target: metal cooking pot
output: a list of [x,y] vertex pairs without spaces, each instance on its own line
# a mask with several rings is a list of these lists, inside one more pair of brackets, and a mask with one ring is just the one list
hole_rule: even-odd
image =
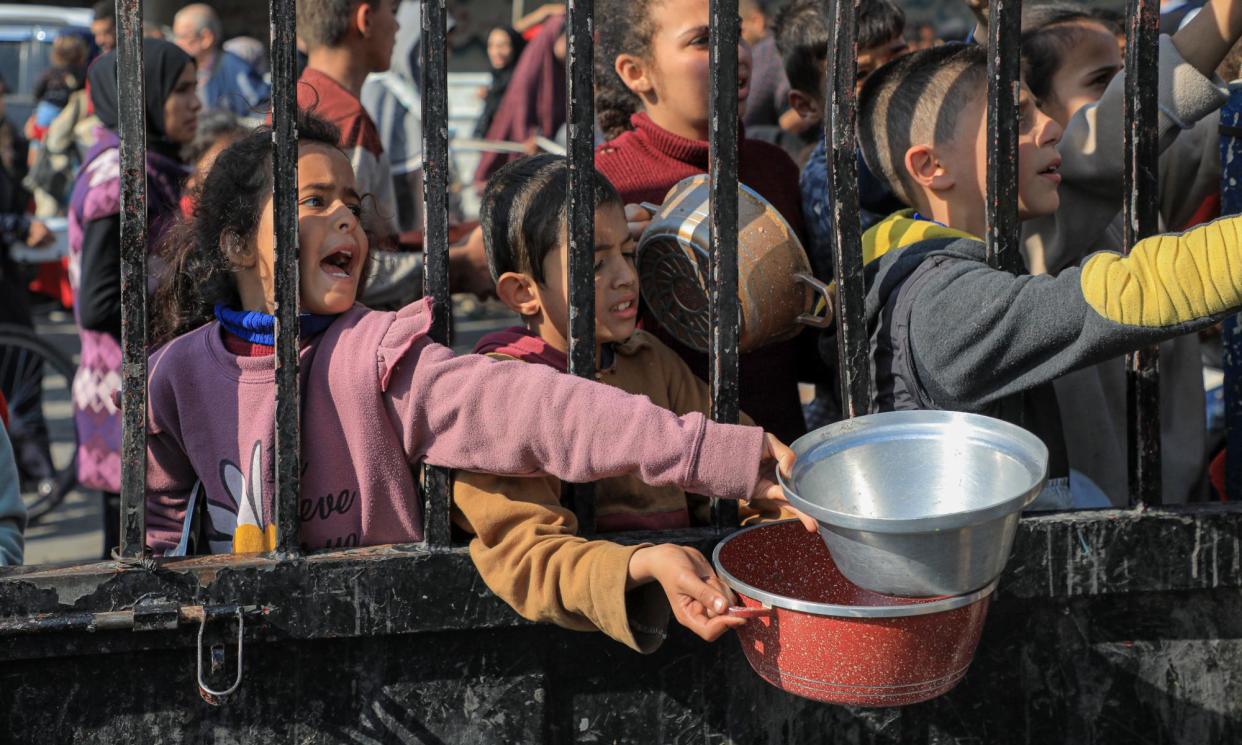
[[832,424],[801,437],[790,446],[797,456],[788,481],[777,475],[790,504],[819,521],[821,535],[841,572],[856,584],[878,592],[910,596],[957,595],[988,585],[1000,575],[1010,554],[1020,513],[1041,491],[1047,476],[1048,450],[1039,438],[1016,425],[981,415],[940,411],[897,411],[865,416]]
[[975,653],[995,583],[963,596],[929,599],[897,598],[870,592],[851,583],[839,572],[823,543],[796,521],[780,521],[738,531],[719,543],[712,557],[716,572],[739,596],[742,606],[729,612],[750,619],[736,630],[751,667],[769,683],[787,692],[828,703],[859,706],[900,706],[928,700],[949,691],[964,677]]
[[[738,297],[740,313],[739,351],[748,352],[768,344],[793,338],[804,325],[822,328],[830,326],[832,302],[826,285],[814,278],[806,255],[794,231],[771,204],[746,185],[738,184]],[[670,189],[662,206],[642,205],[656,214],[638,242],[638,267],[643,301],[661,326],[688,347],[706,353],[710,338],[708,302],[710,240],[709,201],[709,176],[702,174],[683,179]],[[813,313],[817,297],[825,297],[827,309],[821,317]]]

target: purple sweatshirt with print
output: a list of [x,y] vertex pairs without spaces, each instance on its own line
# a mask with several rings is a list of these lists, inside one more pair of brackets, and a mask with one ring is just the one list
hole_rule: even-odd
[[[508,475],[550,474],[577,483],[631,472],[652,485],[676,485],[688,491],[728,498],[747,498],[756,485],[764,435],[759,428],[717,424],[696,413],[681,418],[641,397],[539,366],[472,355],[459,356],[426,338],[430,324],[429,299],[392,314],[356,306],[304,346],[301,355],[303,471],[301,485],[301,544],[311,549],[422,540],[420,504],[411,468],[421,463]],[[210,551],[229,552],[238,524],[250,524],[265,532],[273,517],[274,379],[273,357],[238,357],[226,351],[218,324],[214,322],[169,342],[151,357],[148,421],[147,541],[157,556],[184,551],[186,516],[192,493],[206,498]]]

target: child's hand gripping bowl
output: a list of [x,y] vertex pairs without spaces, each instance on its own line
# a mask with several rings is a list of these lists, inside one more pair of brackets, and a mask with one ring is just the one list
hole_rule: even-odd
[[791,476],[791,469],[796,459],[795,453],[771,433],[765,433],[765,449],[760,461],[760,478],[751,497],[751,501],[779,502],[785,513],[791,513],[796,516],[808,532],[815,533],[819,528],[815,519],[798,511],[789,505],[782,489],[773,476],[778,467],[782,476],[788,480]]

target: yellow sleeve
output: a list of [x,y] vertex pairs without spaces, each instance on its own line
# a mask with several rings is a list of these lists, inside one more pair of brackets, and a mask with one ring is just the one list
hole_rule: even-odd
[[671,610],[658,583],[649,583],[626,592],[630,556],[642,546],[625,546],[602,540],[589,541],[576,535],[576,517],[559,503],[560,482],[553,477],[531,478],[504,477],[470,472],[457,472],[454,487],[454,522],[474,536],[470,544],[470,556],[488,587],[523,617],[581,631],[599,630],[642,654],[652,652],[662,643]]
[[1242,304],[1242,218],[1233,217],[1216,220],[1181,234],[1157,235],[1138,242],[1127,258],[1113,253],[1100,253],[1089,257],[1083,266],[1081,276],[1082,293],[1088,304],[1105,319],[1120,324],[1153,328],[1172,326],[1222,314]]

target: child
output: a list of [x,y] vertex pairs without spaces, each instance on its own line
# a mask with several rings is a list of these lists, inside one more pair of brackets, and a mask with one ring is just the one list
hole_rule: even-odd
[[[790,84],[789,99],[791,107],[806,121],[815,122],[819,131],[825,107],[823,92],[828,50],[830,22],[825,5],[818,0],[794,0],[777,15],[775,33]],[[800,175],[802,209],[807,221],[807,252],[817,275],[826,279],[834,275],[831,247],[832,228],[825,144],[821,134]],[[863,0],[858,8],[856,82],[859,90],[870,72],[908,51],[904,38],[905,18],[902,9],[888,0]],[[858,167],[861,220],[864,229],[901,206],[882,181],[874,176],[860,157]]]
[[[1112,22],[1082,5],[1032,5],[1023,12],[1023,75],[1041,109],[1066,129],[1058,150],[1062,158],[1061,206],[1055,214],[1032,219],[1023,225],[1023,248],[1031,271],[1058,273],[1096,251],[1122,249],[1124,72]],[[1161,226],[1183,230],[1206,200],[1215,196],[1220,180],[1217,110],[1225,99],[1225,86],[1212,73],[1242,28],[1227,18],[1234,3],[1216,2],[1171,37],[1160,37],[1158,101],[1160,200]],[[1055,383],[1071,454],[1071,467],[1093,480],[1114,503],[1124,504],[1128,496],[1127,469],[1126,377],[1122,358],[1074,372]],[[1189,334],[1160,344],[1160,368],[1163,492],[1166,503],[1180,503],[1196,498],[1204,463],[1206,426],[1199,339]]]
[[[972,45],[946,45],[896,60],[873,74],[864,87],[860,104],[860,139],[867,162],[912,209],[898,213],[868,230],[863,239],[878,258],[870,268],[867,312],[877,379],[877,406],[880,410],[929,408],[989,412],[1010,395],[1026,392],[1024,425],[1041,436],[1050,449],[1052,488],[1064,494],[1068,469],[1065,436],[1049,384],[1065,373],[1208,325],[1241,305],[1242,220],[1222,220],[1178,236],[1158,236],[1139,242],[1128,258],[1101,252],[1056,276],[1017,276],[987,267],[984,243],[986,143],[986,49]],[[1041,112],[1024,86],[1020,98],[1018,208],[1022,220],[1054,213],[1058,207],[1060,125]]]
[[[826,281],[835,275],[831,246],[832,226],[826,150],[821,123],[824,111],[824,78],[827,65],[830,21],[826,6],[819,0],[795,0],[782,8],[776,19],[775,36],[790,83],[789,98],[791,107],[818,132],[817,142],[804,164],[799,180],[802,210],[807,222],[807,239],[804,245],[815,274]],[[904,38],[905,18],[903,10],[887,0],[862,0],[857,13],[857,38],[856,84],[859,88],[872,71],[908,51]],[[865,229],[901,206],[882,180],[873,175],[860,155],[856,159],[857,165],[861,227]],[[839,384],[816,385],[815,398],[803,409],[809,427],[814,428],[841,419]]]
[[32,140],[42,141],[47,128],[55,117],[68,103],[70,95],[83,87],[87,49],[85,43],[79,36],[64,33],[54,40],[50,54],[51,67],[44,71],[36,83],[33,92],[37,107],[32,118],[30,136]]
[[[421,463],[514,475],[550,474],[576,482],[635,472],[646,482],[725,497],[780,496],[768,476],[775,457],[787,462],[793,453],[757,428],[715,424],[696,414],[679,418],[641,398],[537,366],[500,363],[477,356],[459,358],[427,338],[431,317],[427,300],[393,313],[374,312],[354,303],[364,277],[370,237],[360,225],[361,205],[348,159],[337,147],[339,132],[309,115],[299,122],[298,201],[303,344],[301,358],[303,461],[300,539],[307,548],[361,546],[422,539],[419,502],[411,467]],[[148,421],[147,540],[157,556],[187,552],[196,500],[205,499],[211,551],[262,551],[274,547],[272,450],[273,444],[273,228],[270,131],[260,130],[221,152],[200,191],[195,216],[169,240],[173,260],[155,303],[153,339],[164,345],[151,355]]]
[[[394,12],[399,0],[300,0],[296,4],[298,36],[307,48],[308,62],[299,79],[297,90],[298,106],[325,118],[343,134],[340,146],[350,158],[362,192],[377,206],[367,213],[378,222],[373,227],[379,238],[372,256],[376,267],[362,300],[373,307],[399,307],[421,296],[423,265],[421,252],[377,250],[397,246],[398,212],[390,163],[375,123],[359,99],[367,75],[388,70],[400,25]],[[468,245],[450,249],[450,270],[454,291],[472,291],[488,282],[480,268],[483,258]]]
[[[670,604],[679,621],[710,641],[741,620],[687,612],[693,598],[706,607],[728,598],[706,559],[693,548],[669,544],[623,546],[607,541],[577,538],[575,514],[560,505],[561,483],[555,478],[508,478],[459,471],[454,491],[457,524],[472,534],[471,556],[488,586],[527,619],[551,621],[574,630],[600,630],[637,651],[650,652],[662,641]],[[483,195],[481,218],[490,266],[500,299],[523,318],[524,326],[485,336],[475,349],[500,359],[516,359],[565,372],[567,365],[568,294],[565,203],[567,171],[565,158],[544,154],[511,162],[495,173]],[[706,385],[693,375],[681,359],[652,335],[636,329],[638,287],[634,239],[629,236],[622,203],[611,183],[594,173],[597,378],[629,393],[647,396],[652,402],[677,414],[707,413],[710,397]],[[684,528],[691,524],[686,493],[676,486],[651,487],[628,475],[596,483],[597,528],[601,531]]]
[[[605,0],[597,9],[598,17],[605,18],[596,47],[596,114],[607,141],[596,149],[595,166],[616,188],[626,204],[661,203],[670,188],[683,178],[708,171],[709,135],[709,0]],[[774,344],[740,358],[741,409],[751,412],[761,426],[787,441],[805,432],[797,386],[798,379],[813,380],[812,370],[799,375],[799,363],[815,362],[814,335],[804,334],[791,341]],[[801,239],[805,234],[797,185],[797,168],[781,148],[748,138],[738,142],[739,179],[770,201]],[[698,377],[706,378],[707,356],[684,347],[645,318],[643,324],[685,359]],[[750,59],[746,45],[739,44],[739,112],[743,109],[747,94]],[[639,222],[638,208],[630,214]]]

